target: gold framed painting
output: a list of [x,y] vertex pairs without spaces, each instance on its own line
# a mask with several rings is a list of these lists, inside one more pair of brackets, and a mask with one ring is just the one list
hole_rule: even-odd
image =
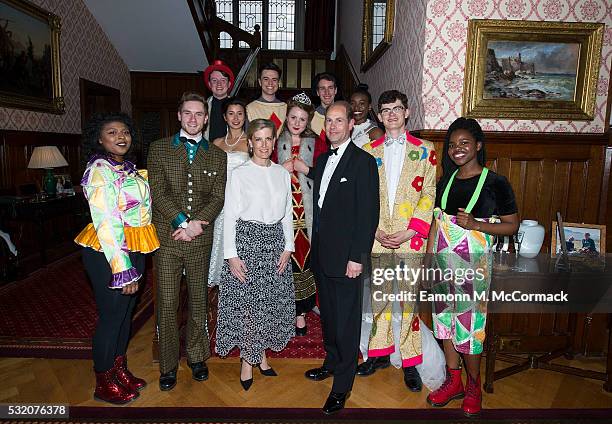
[[361,72],[365,72],[377,62],[391,45],[394,31],[395,5],[395,0],[365,0],[364,4],[362,36]]
[[43,111],[60,114],[65,110],[62,94],[60,67],[60,41],[61,21],[59,17],[25,0],[0,0],[0,106]]
[[[606,225],[589,224],[569,223],[563,222],[564,238],[566,245],[568,256],[594,256],[605,255],[606,251]],[[551,236],[551,256],[555,257],[562,252],[561,241],[561,237],[559,237],[558,226],[557,222],[553,222]]]
[[469,20],[463,99],[463,116],[477,118],[592,120],[594,116],[604,28],[604,24],[592,23],[545,22],[499,20]]

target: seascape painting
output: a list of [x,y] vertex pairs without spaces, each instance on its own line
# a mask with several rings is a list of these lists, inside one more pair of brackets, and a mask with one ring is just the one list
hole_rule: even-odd
[[576,80],[580,57],[580,43],[537,42],[523,41],[490,41],[487,45],[486,70],[483,95],[483,99],[511,99],[535,101],[575,101]]
[[0,91],[7,93],[12,93],[24,96],[40,98],[52,98],[52,66],[51,33],[48,23],[30,15],[6,3],[0,1],[0,76]]

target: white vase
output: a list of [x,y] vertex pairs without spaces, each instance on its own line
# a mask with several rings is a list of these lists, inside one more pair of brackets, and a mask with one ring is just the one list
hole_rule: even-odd
[[520,246],[519,255],[528,258],[532,258],[536,257],[540,250],[544,239],[545,233],[544,227],[534,220],[523,220],[519,227],[518,234],[518,238],[520,241]]

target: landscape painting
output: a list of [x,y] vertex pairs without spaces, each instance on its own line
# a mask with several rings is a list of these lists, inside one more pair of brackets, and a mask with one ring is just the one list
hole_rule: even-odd
[[520,42],[508,41],[490,41],[487,47],[487,53],[486,72],[483,96],[488,99],[501,98],[507,98],[533,100],[550,100],[573,101],[575,96],[576,80],[579,62],[580,44],[576,43]]
[[471,19],[468,26],[462,115],[471,118],[590,121],[594,119],[599,75],[602,59],[602,48],[605,25],[600,23]]
[[59,44],[60,22],[59,18],[30,3],[19,0],[0,0],[0,103],[7,106],[47,110],[59,113],[63,105],[61,94],[59,58]]

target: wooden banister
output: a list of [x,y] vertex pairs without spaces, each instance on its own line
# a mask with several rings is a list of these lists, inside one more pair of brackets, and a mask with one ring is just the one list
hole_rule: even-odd
[[251,68],[255,62],[258,54],[260,50],[260,47],[255,47],[257,48],[251,50],[240,70],[240,71],[236,77],[234,86],[233,86],[229,96],[236,96],[242,87]]
[[353,66],[349,55],[344,46],[345,45],[341,45],[339,49],[336,58],[336,73],[339,79],[344,82],[345,86],[344,87],[347,93],[352,93],[357,86],[360,82],[358,75]]
[[[239,91],[248,72],[256,58],[261,46],[260,25],[254,25],[255,32],[252,34],[216,16],[216,5],[214,0],[187,0],[194,22],[209,64],[218,59],[224,60],[230,68],[239,70],[231,93],[233,95]],[[232,39],[232,53],[221,55],[220,42],[220,36],[223,32],[228,34]],[[241,42],[248,44],[248,49],[240,49]]]

